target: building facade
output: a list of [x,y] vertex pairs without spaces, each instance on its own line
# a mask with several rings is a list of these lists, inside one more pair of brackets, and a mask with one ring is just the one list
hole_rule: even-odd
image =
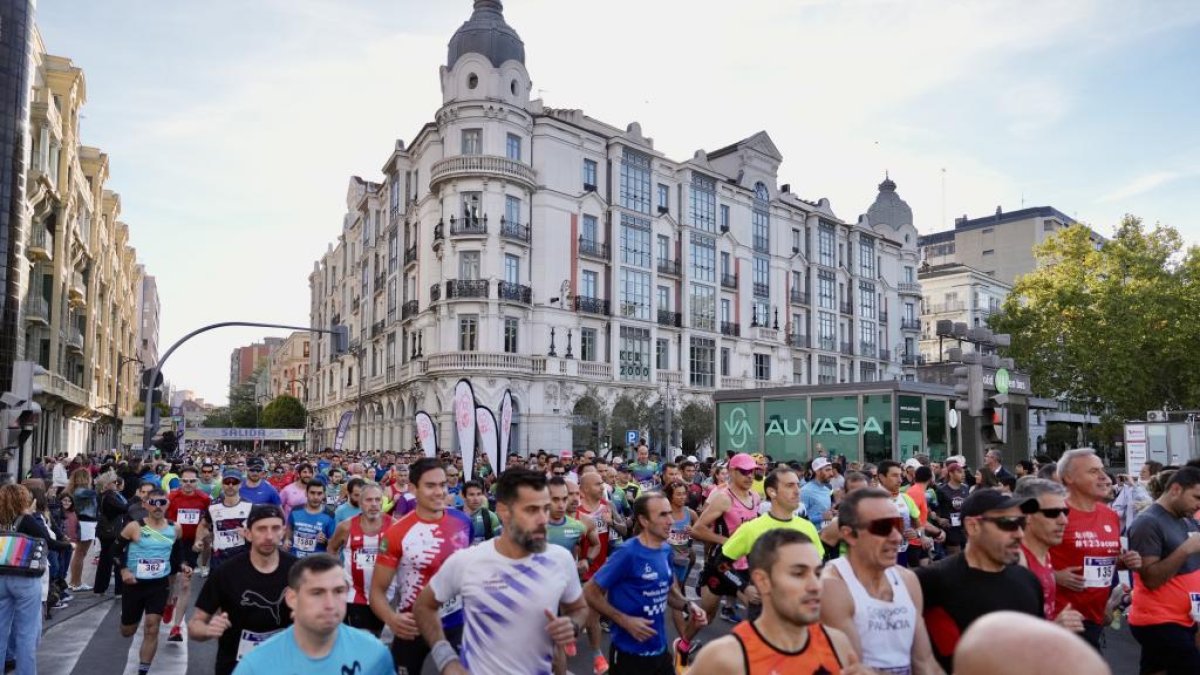
[[267,337],[263,342],[235,348],[231,353],[230,364],[230,390],[250,381],[260,365],[266,367],[273,349],[277,348],[284,341],[280,338]]
[[128,225],[120,221],[120,196],[106,188],[110,158],[100,150],[84,145],[79,135],[79,118],[86,99],[86,83],[82,70],[66,58],[47,54],[39,34],[35,42],[29,127],[31,142],[25,201],[31,226],[24,243],[24,272],[20,289],[22,347],[20,358],[38,363],[46,372],[34,379],[44,392],[37,397],[44,414],[32,442],[34,455],[62,452],[106,451],[116,447],[117,417],[132,414],[138,391],[139,370],[135,365],[139,356],[138,298],[144,272],[137,263]]
[[279,347],[273,350],[269,358],[270,395],[272,398],[283,395],[288,395],[305,402],[308,376],[311,342],[311,334],[306,332],[294,332],[285,339]]
[[451,39],[441,76],[442,105],[408,145],[398,141],[384,163],[380,180],[350,179],[342,231],[309,275],[312,326],[347,325],[351,353],[335,357],[328,336],[314,337],[309,381],[310,407],[319,442],[328,443],[343,412],[360,411],[346,447],[411,446],[413,413],[425,409],[439,426],[442,447],[453,448],[449,397],[457,379],[469,377],[481,402],[495,407],[507,388],[515,398],[514,448],[523,451],[572,447],[571,419],[586,403],[610,410],[619,397],[645,391],[652,399],[709,400],[716,389],[915,378],[920,304],[917,237],[909,210],[886,179],[869,213],[852,222],[837,218],[827,200],[805,201],[778,180],[782,154],[765,132],[681,161],[663,156],[635,121],[622,128],[528,98],[532,87],[520,38],[504,21],[499,2],[479,0],[471,17]]
[[138,346],[139,356],[147,368],[158,363],[159,355],[159,335],[161,307],[155,276],[145,274],[141,269],[142,279],[138,296]]
[[929,364],[943,361],[946,350],[958,346],[956,340],[940,340],[936,333],[936,325],[938,321],[948,320],[956,323],[963,323],[972,328],[986,327],[988,318],[999,312],[1005,299],[1012,290],[1012,286],[977,269],[961,264],[944,264],[921,267],[918,274],[923,294],[921,325],[920,353]]

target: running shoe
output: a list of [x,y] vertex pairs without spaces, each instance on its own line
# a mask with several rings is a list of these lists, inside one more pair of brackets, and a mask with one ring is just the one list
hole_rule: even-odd
[[60,609],[68,607],[68,602],[61,598],[59,598],[56,603],[51,606],[52,609]]
[[170,624],[173,618],[173,614],[175,608],[173,602],[166,605],[162,614],[162,624]]
[[93,587],[89,585],[85,584],[81,584],[78,586],[68,586],[68,590],[73,593],[77,592],[81,592],[92,591]]
[[202,578],[206,578],[209,573],[209,568],[206,566],[201,566],[197,571],[198,575]]
[[741,619],[734,607],[723,606],[720,611],[721,618],[726,621],[735,624],[740,623]]
[[181,629],[181,626],[173,626],[170,631],[168,639],[169,642],[182,642],[183,640]]
[[593,671],[594,675],[604,675],[609,672],[610,667],[606,658],[601,654],[597,654],[593,660]]

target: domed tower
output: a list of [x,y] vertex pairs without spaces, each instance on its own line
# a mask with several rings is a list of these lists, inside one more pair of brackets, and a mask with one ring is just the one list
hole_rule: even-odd
[[449,41],[446,65],[441,69],[443,104],[468,100],[485,100],[500,101],[523,108],[528,104],[531,83],[525,65],[524,43],[514,29],[505,22],[501,0],[475,0],[473,14],[456,32]]
[[878,196],[867,212],[870,223],[874,226],[886,224],[894,230],[899,230],[902,226],[913,226],[913,215],[911,207],[896,193],[896,183],[885,174],[885,180],[878,185]]

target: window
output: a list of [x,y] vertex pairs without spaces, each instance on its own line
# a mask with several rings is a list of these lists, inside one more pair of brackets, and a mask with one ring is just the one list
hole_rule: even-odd
[[822,355],[818,357],[818,384],[833,384],[837,382],[837,361],[836,357]]
[[505,219],[508,224],[519,224],[523,221],[521,219],[522,213],[522,199],[511,195],[507,195],[505,201]]
[[690,291],[690,311],[692,327],[700,330],[715,331],[716,309],[715,305],[716,291],[714,287],[692,283]]
[[731,349],[727,347],[722,347],[720,353],[720,372],[721,376],[726,377],[730,376]]
[[716,231],[716,201],[715,180],[704,175],[692,173],[690,189],[690,203],[692,226],[705,231],[712,232]]
[[874,283],[864,282],[859,282],[859,317],[866,320],[876,320],[876,309],[877,297]]
[[769,381],[771,377],[770,358],[770,354],[762,354],[754,353],[754,365],[755,379],[759,381]]
[[627,148],[623,150],[621,169],[620,201],[622,207],[643,213],[650,213],[650,156]]
[[597,356],[596,342],[597,340],[597,333],[596,329],[590,328],[582,328],[580,331],[580,360],[592,362],[596,360]]
[[465,280],[476,280],[480,278],[480,253],[477,251],[464,251],[459,253],[459,278]]
[[619,376],[620,380],[648,381],[650,377],[649,359],[650,339],[650,330],[629,326],[621,326],[620,331],[620,349]]
[[482,214],[480,210],[481,192],[463,192],[461,195],[461,214],[465,225],[474,227],[478,227],[482,224],[480,220]]
[[512,317],[505,317],[504,322],[504,352],[514,354],[518,352],[518,327],[519,319]]
[[755,299],[751,306],[752,314],[754,318],[754,323],[759,326],[766,327],[770,325],[770,309],[769,302],[764,299]]
[[730,226],[730,210],[728,205],[721,204],[720,209],[720,225],[723,230],[728,230]]
[[509,160],[519,161],[522,159],[522,143],[521,138],[517,135],[509,133],[506,138],[506,155]]
[[731,303],[729,299],[721,299],[721,320],[723,323],[727,323],[731,322]]
[[910,266],[904,266],[904,281],[907,283],[915,283],[914,272],[914,268]]
[[915,310],[914,303],[910,302],[905,302],[904,309],[905,314],[904,317],[905,321],[911,322],[916,320]]
[[669,208],[669,187],[664,184],[657,184],[657,196],[658,200],[657,205],[660,212],[666,212]]
[[582,236],[585,241],[594,243],[598,242],[598,221],[596,216],[590,215],[583,215]]
[[462,145],[461,154],[466,155],[477,155],[482,154],[482,129],[464,129],[462,132]]
[[504,280],[509,284],[519,284],[520,276],[520,257],[510,254],[505,254],[504,259]]
[[838,309],[836,291],[836,278],[833,272],[825,270],[818,270],[818,306],[822,309],[827,309],[834,310]]
[[581,296],[588,298],[598,298],[598,276],[597,272],[585,269],[582,273]]
[[821,222],[818,229],[818,263],[827,267],[836,267],[836,235],[832,224]]
[[667,263],[670,259],[670,241],[668,236],[663,235],[659,235],[656,237],[657,247],[657,258],[660,263]]
[[818,312],[818,347],[823,350],[830,351],[835,351],[838,349],[837,340],[837,322],[835,314],[827,312]]
[[669,363],[669,340],[661,338],[656,340],[656,368],[659,370],[670,370]]
[[[694,280],[712,283],[716,281],[715,275],[716,241],[713,237],[693,232],[691,235],[689,248],[691,269],[690,275]],[[727,264],[728,254],[723,253],[723,264]]]
[[621,277],[620,316],[636,319],[650,320],[650,277],[649,273],[627,268],[621,268]]
[[671,308],[669,288],[665,286],[656,286],[656,307],[660,310],[670,310]]
[[753,293],[755,297],[769,297],[770,293],[770,268],[769,259],[765,257],[755,257],[753,260]]
[[876,271],[876,265],[875,244],[874,239],[860,236],[859,243],[860,275],[868,279],[874,280],[877,276]]
[[586,189],[590,188],[595,189],[597,185],[597,162],[586,158],[583,162],[583,183]]
[[801,231],[796,228],[791,229],[792,237],[792,248],[794,253],[798,253],[802,251],[802,242]]
[[692,337],[690,341],[689,370],[689,382],[692,386],[705,387],[714,387],[715,341],[711,339]]
[[878,380],[876,364],[869,362],[862,362],[860,365],[860,382],[873,382]]
[[476,351],[478,347],[478,320],[476,316],[461,316],[459,320],[459,328],[460,340],[459,349],[462,351]]
[[872,358],[876,356],[876,338],[875,323],[868,321],[859,321],[860,336],[859,334],[861,355]]
[[1043,224],[1043,232],[1053,232],[1056,228],[1056,222],[1053,220],[1045,220]]
[[621,233],[622,263],[646,269],[650,269],[651,265],[650,234],[650,224],[648,220],[622,213]]

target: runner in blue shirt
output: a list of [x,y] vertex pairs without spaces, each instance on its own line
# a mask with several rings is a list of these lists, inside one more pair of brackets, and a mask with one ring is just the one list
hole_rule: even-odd
[[336,525],[334,518],[325,511],[325,485],[316,479],[309,479],[306,483],[306,504],[304,509],[296,509],[289,514],[283,543],[296,557],[301,558],[325,551],[328,539],[333,535]]
[[277,490],[264,479],[265,463],[261,458],[252,458],[247,464],[247,470],[246,479],[242,484],[239,491],[242,499],[252,504],[272,504],[278,506],[283,506]]

